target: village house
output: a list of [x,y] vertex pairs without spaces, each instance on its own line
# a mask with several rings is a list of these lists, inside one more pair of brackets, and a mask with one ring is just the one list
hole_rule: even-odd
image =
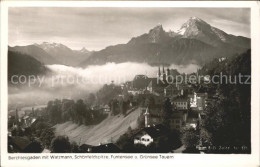
[[152,143],[159,137],[163,135],[163,132],[159,125],[158,126],[146,127],[137,132],[134,136],[134,144],[141,144],[147,146]]
[[133,90],[146,90],[147,86],[149,83],[151,79],[149,78],[145,75],[136,75],[133,80],[132,82],[132,86]]
[[189,111],[187,114],[186,127],[189,128],[191,127],[196,129],[198,122],[200,119],[200,114],[196,111]]
[[[152,127],[157,126],[163,123],[164,116],[163,112],[164,111],[159,108],[154,108],[150,109],[147,107],[144,114],[145,120],[145,127]],[[175,129],[179,130],[185,125],[187,118],[187,111],[183,111],[175,110],[172,114],[169,120],[169,124],[171,129]]]
[[167,97],[174,98],[181,95],[181,91],[177,88],[179,87],[177,87],[173,84],[169,85],[164,88],[164,96]]
[[190,101],[190,106],[193,110],[197,110],[201,111],[204,110],[206,102],[205,104],[205,102],[208,97],[208,94],[206,93],[197,93],[195,91],[193,95],[189,95]]
[[188,98],[184,98],[180,97],[178,98],[172,99],[172,104],[174,108],[174,109],[181,110],[188,110],[190,106],[189,105],[189,99]]
[[103,110],[105,113],[109,113],[110,111],[110,107],[106,104],[103,108]]
[[[147,127],[146,129],[144,129],[137,134],[135,135],[134,140],[134,144],[142,144],[146,146],[147,146],[153,142],[153,138],[155,137],[148,129]],[[150,126],[149,130],[151,128]]]
[[107,105],[96,105],[91,107],[92,110],[99,111],[103,113],[108,114],[110,113],[110,109],[109,105],[105,104]]
[[167,83],[160,80],[156,78],[151,78],[151,80],[147,87],[147,90],[151,93],[157,95],[163,95],[164,93],[164,88],[169,85]]
[[181,111],[175,111],[172,115],[170,121],[170,125],[171,129],[174,129],[179,130],[185,125],[187,118],[187,112]]

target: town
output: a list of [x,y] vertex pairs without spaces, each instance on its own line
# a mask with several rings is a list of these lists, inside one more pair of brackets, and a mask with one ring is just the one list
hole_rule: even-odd
[[[178,70],[159,66],[158,68],[157,75],[152,78],[142,74],[136,76],[130,81],[117,85],[112,82],[108,85],[104,85],[96,94],[90,94],[88,98],[84,101],[80,99],[76,101],[69,99],[56,100],[48,102],[47,106],[42,106],[38,108],[28,108],[23,111],[12,111],[9,113],[8,126],[8,152],[63,152],[96,153],[145,152],[198,153],[210,153],[214,145],[210,142],[209,137],[203,126],[207,126],[208,120],[216,113],[208,113],[212,106],[216,106],[224,98],[220,89],[213,85],[208,83],[208,79],[203,73],[203,69],[198,69],[197,72],[191,74],[179,73]],[[104,143],[99,143],[99,145],[90,145],[86,143],[79,143],[71,142],[67,136],[55,136],[55,125],[68,121],[72,121],[79,125],[97,125],[107,118],[121,115],[126,118],[138,110],[140,110],[137,121],[137,126],[132,129],[131,125],[126,125],[130,127],[122,133],[119,137]],[[245,145],[236,147],[237,152],[242,151],[248,152]],[[179,82],[181,77],[185,78],[192,75],[191,80]],[[227,63],[226,60],[219,60],[218,63]],[[224,150],[214,150],[214,152],[221,151]],[[198,82],[198,78],[203,79]],[[233,149],[223,151],[233,151]]]

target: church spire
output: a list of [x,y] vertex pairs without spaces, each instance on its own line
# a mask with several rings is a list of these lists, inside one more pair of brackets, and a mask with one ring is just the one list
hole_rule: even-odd
[[165,74],[164,65],[163,66],[163,74]]
[[147,106],[146,111],[144,114],[145,118],[145,127],[149,127],[149,108]]
[[158,68],[158,78],[160,78],[161,74],[160,69],[160,65]]
[[163,81],[166,81],[166,74],[164,69],[164,65],[163,67],[163,78],[162,76]]

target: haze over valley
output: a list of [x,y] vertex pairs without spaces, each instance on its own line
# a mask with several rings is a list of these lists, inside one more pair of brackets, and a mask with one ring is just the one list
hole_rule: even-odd
[[[34,44],[23,46],[8,47],[9,52],[8,56],[9,60],[8,64],[9,72],[9,82],[12,75],[41,75],[45,78],[43,84],[40,86],[36,84],[29,88],[26,84],[18,85],[13,85],[9,87],[9,105],[12,106],[13,102],[19,102],[22,106],[30,102],[37,104],[45,103],[51,98],[83,98],[91,92],[96,92],[103,84],[110,84],[113,80],[117,85],[133,79],[135,75],[144,74],[151,78],[157,75],[158,66],[163,66],[176,69],[181,73],[190,73],[195,72],[206,63],[210,62],[215,58],[224,57],[228,57],[245,51],[250,48],[250,39],[245,37],[228,34],[221,30],[210,25],[201,19],[196,17],[190,17],[180,28],[177,32],[170,31],[166,32],[161,24],[152,28],[145,34],[132,38],[125,44],[120,44],[107,47],[99,51],[89,51],[84,47],[79,50],[74,50],[60,43],[51,43],[45,42],[38,44]],[[53,85],[53,79],[61,76],[72,77],[69,81],[74,83],[69,83],[66,81],[63,83],[58,82]],[[87,78],[88,82],[75,82],[76,78]],[[63,91],[63,89],[70,90],[72,91]],[[40,98],[36,98],[40,94]]]

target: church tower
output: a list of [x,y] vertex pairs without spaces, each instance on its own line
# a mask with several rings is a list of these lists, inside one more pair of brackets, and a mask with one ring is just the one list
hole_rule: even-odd
[[145,127],[150,127],[149,122],[149,110],[147,106],[146,111],[144,114],[145,118]]
[[157,77],[160,79],[161,76],[160,67],[159,65],[158,70]]
[[170,70],[168,66],[167,71],[167,77],[166,78],[168,83],[171,82],[172,79],[171,78]]
[[162,79],[165,83],[166,81],[166,74],[164,69],[164,65],[163,67],[163,70]]

